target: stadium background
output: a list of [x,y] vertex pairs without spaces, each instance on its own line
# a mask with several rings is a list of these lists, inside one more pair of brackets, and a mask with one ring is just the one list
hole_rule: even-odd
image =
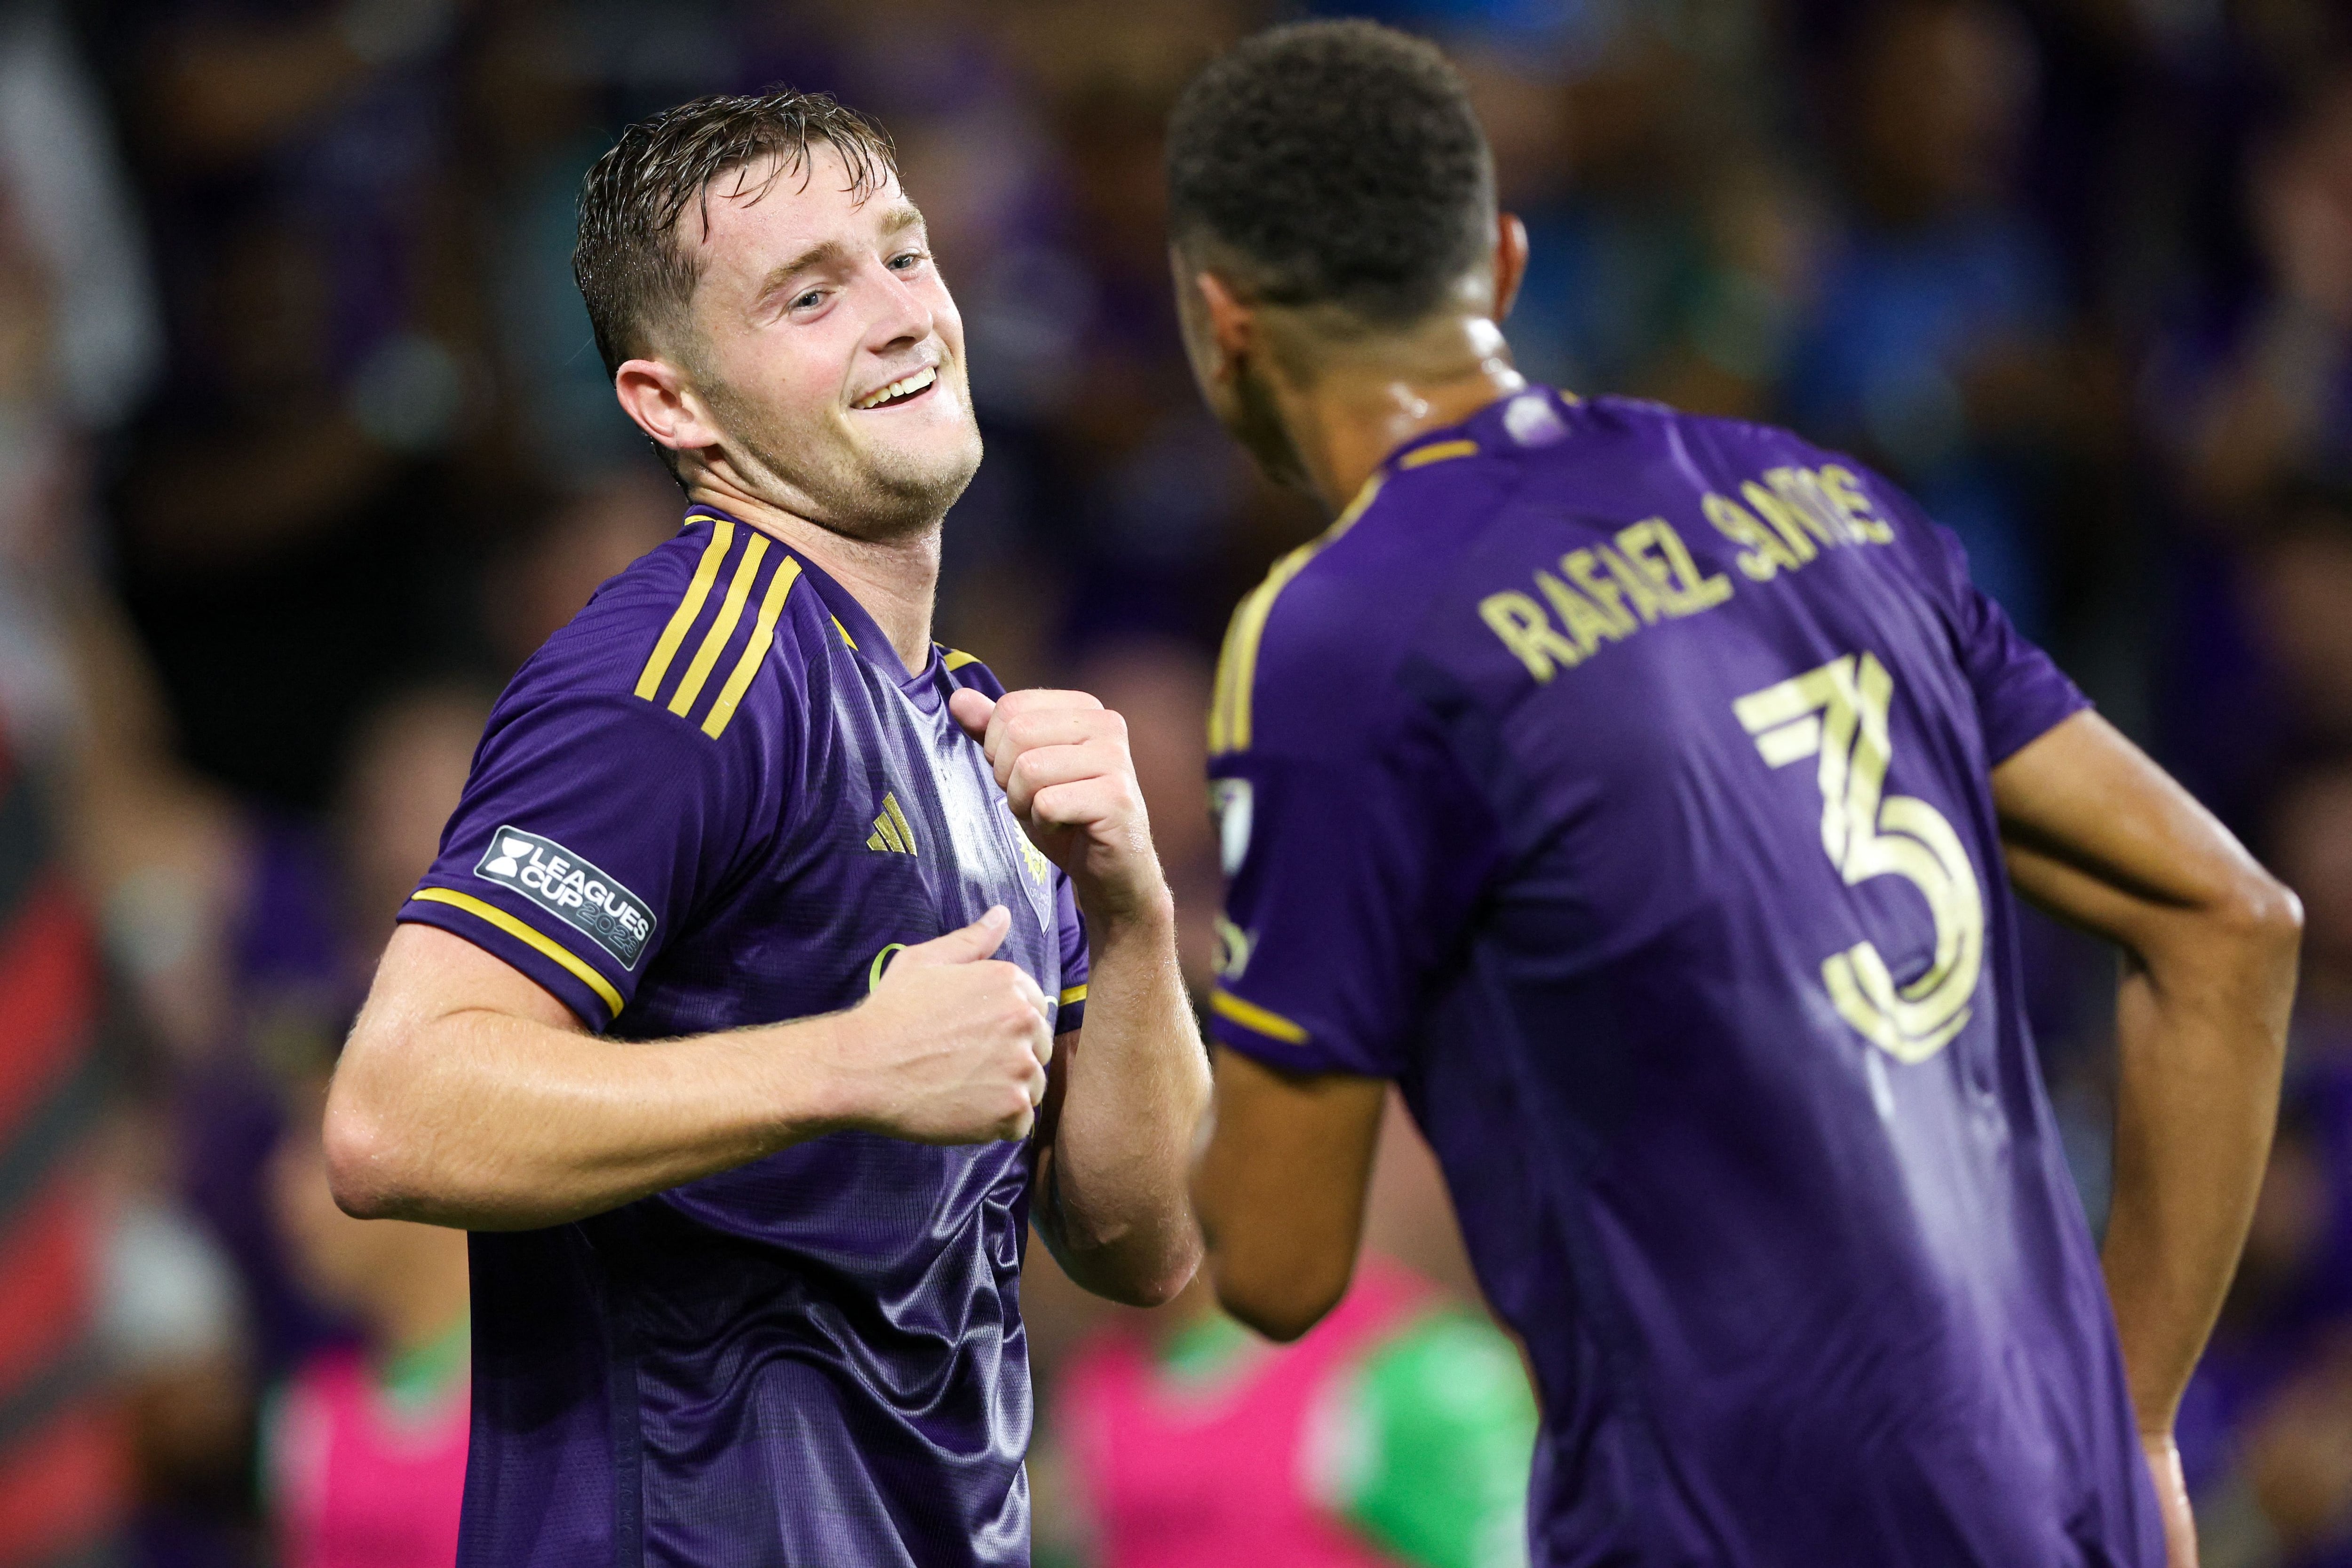
[[[490,692],[598,581],[674,527],[678,499],[614,406],[566,267],[576,182],[620,123],[696,93],[774,82],[832,89],[887,122],[965,316],[988,461],[950,520],[939,632],[1018,683],[1078,683],[1129,713],[1196,982],[1206,977],[1218,871],[1201,806],[1201,731],[1215,632],[1239,592],[1318,523],[1302,500],[1265,489],[1196,405],[1173,331],[1160,221],[1160,123],[1181,80],[1218,46],[1285,12],[1252,0],[133,0],[85,4],[0,3],[0,1564],[59,1560],[103,1541],[133,1563],[268,1563],[280,1496],[257,1480],[256,1438],[289,1375],[355,1332],[303,1264],[300,1127],[401,894],[429,857]],[[1377,13],[1442,38],[1470,77],[1535,259],[1509,331],[1527,371],[1565,384],[1786,423],[1891,471],[1968,541],[1980,582],[2305,895],[2310,922],[2286,1120],[2242,1277],[2182,1428],[2214,1568],[2352,1562],[2352,9],[2327,0],[1403,0]],[[2035,924],[2031,1004],[2087,1207],[2103,1207],[2110,957]],[[1465,1279],[1425,1166],[1398,1139],[1374,1241],[1457,1289]],[[1034,1249],[1030,1301],[1041,1385],[1100,1319]]]

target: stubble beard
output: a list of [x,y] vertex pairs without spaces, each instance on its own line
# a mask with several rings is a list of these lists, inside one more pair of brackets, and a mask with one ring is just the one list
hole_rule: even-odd
[[976,424],[964,451],[936,455],[919,455],[877,444],[856,444],[831,431],[804,435],[714,374],[698,377],[704,395],[728,432],[727,445],[738,465],[761,482],[772,501],[832,531],[869,542],[888,542],[936,531],[946,512],[971,482],[983,453]]

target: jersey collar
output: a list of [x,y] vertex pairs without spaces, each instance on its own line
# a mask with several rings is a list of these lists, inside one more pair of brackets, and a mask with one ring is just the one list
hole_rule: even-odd
[[1374,472],[1381,477],[1439,462],[1507,448],[1547,444],[1569,434],[1570,412],[1581,401],[1573,395],[1531,381],[1521,391],[1490,402],[1457,423],[1419,433],[1391,451]]
[[[768,535],[801,563],[803,578],[817,594],[846,645],[889,679],[927,712],[934,709],[940,700],[941,653],[935,643],[921,670],[909,673],[888,638],[855,595],[802,552]],[[745,528],[756,528],[740,517],[711,505],[697,503],[686,514],[685,525],[690,528],[698,522],[707,528],[713,519],[725,518]]]

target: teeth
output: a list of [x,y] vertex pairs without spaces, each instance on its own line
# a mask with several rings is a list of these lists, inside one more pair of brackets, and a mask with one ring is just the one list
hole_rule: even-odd
[[936,369],[927,368],[889,384],[854,404],[859,410],[870,410],[891,399],[910,394],[928,387],[936,380]]

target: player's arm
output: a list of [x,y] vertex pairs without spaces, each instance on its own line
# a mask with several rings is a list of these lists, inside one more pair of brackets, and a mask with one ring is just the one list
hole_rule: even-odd
[[2062,918],[2116,942],[2126,956],[2116,1017],[2120,1054],[2114,1197],[2103,1258],[2136,1407],[2145,1437],[2167,1451],[2178,1403],[2216,1316],[2240,1253],[2272,1137],[2302,917],[2294,896],[2265,873],[2215,819],[2102,718],[2080,712],[2016,752],[1992,773],[2011,877],[2022,896]]
[[1215,1048],[1213,1110],[1203,1132],[1192,1181],[1192,1201],[1207,1240],[1212,1274],[1220,1301],[1234,1316],[1277,1342],[1295,1340],[1322,1319],[1345,1295],[1355,1266],[1388,1081],[1339,1072],[1288,1072],[1221,1045]]
[[1378,682],[1354,692],[1354,706],[1296,696],[1312,670],[1350,667],[1353,655],[1327,646],[1276,648],[1284,665],[1257,678],[1261,742],[1212,759],[1228,815],[1221,826],[1229,862],[1223,972],[1212,1003],[1216,1090],[1196,1153],[1192,1193],[1219,1300],[1235,1316],[1275,1340],[1297,1339],[1337,1305],[1348,1290],[1356,1260],[1388,1084],[1409,1066],[1429,984],[1502,859],[1495,821],[1436,724],[1418,703],[1389,701]]
[[994,700],[967,688],[951,699],[956,718],[983,747],[1015,815],[1042,851],[1067,872],[1087,922],[1091,967],[1083,1027],[1065,1038],[1056,1111],[1040,1151],[1034,1220],[1057,1259],[1076,1281],[1099,1295],[1136,1304],[1159,1304],[1180,1291],[1197,1268],[1201,1245],[1187,1206],[1184,1179],[1190,1135],[1208,1092],[1207,1064],[1176,957],[1172,898],[1159,865],[1120,716],[1084,693],[1025,690]]
[[837,1129],[864,1128],[919,1142],[961,1143],[1025,1137],[1045,1092],[1049,1040],[1043,996],[1020,967],[989,959],[1010,924],[1002,907],[968,927],[904,951],[860,1006],[826,1017],[667,1041],[624,1043],[592,1034],[560,999],[499,958],[444,929],[411,923],[395,931],[335,1074],[324,1127],[331,1183],[339,1204],[359,1218],[396,1218],[477,1229],[524,1229],[578,1219]]

